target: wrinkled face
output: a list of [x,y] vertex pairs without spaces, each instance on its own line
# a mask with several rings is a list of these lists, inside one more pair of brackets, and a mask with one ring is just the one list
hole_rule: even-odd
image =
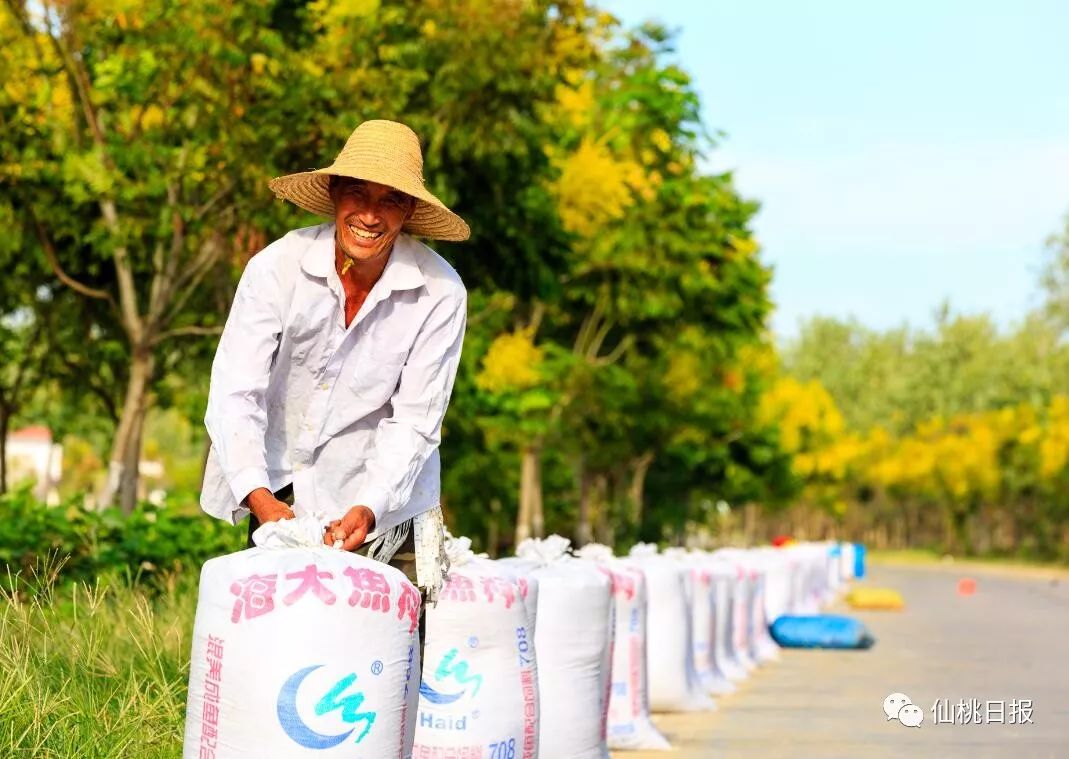
[[330,186],[336,214],[336,243],[344,255],[356,263],[372,260],[389,252],[395,240],[415,209],[415,199],[399,190],[373,182],[341,177],[332,177]]

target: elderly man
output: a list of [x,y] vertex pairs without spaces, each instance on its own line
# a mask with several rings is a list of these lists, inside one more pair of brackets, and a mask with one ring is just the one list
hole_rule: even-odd
[[468,239],[468,226],[424,187],[419,139],[407,126],[391,121],[369,121],[358,126],[331,167],[277,178],[270,185],[277,196],[333,221],[291,232],[256,255],[243,273],[214,361],[205,423],[212,443],[202,494],[202,508],[211,515],[236,523],[249,514],[249,538],[261,523],[317,513],[330,520],[323,539],[400,568],[431,599],[440,587],[445,569],[438,448],[442,424],[457,369],[466,321],[466,290],[451,265],[412,236],[458,241]]

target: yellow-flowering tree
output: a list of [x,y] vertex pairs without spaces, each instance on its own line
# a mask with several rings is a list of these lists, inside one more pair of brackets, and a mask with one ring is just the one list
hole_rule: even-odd
[[780,379],[763,398],[761,409],[766,420],[779,424],[781,446],[792,455],[794,473],[805,482],[802,509],[819,509],[838,517],[849,516],[848,524],[862,536],[869,535],[899,545],[930,544],[953,552],[1030,550],[1044,556],[1058,556],[1064,549],[1064,526],[1069,507],[1064,488],[1069,479],[1069,396],[1055,396],[1045,408],[1023,403],[990,411],[957,414],[947,419],[936,416],[918,423],[913,430],[895,436],[877,426],[860,435],[845,428],[832,398],[814,379],[804,382],[789,377]]
[[515,537],[516,544],[532,535],[540,537],[544,534],[544,513],[542,489],[542,449],[557,401],[557,394],[547,370],[544,349],[535,345],[534,336],[537,325],[530,326],[503,333],[493,339],[481,362],[481,368],[475,379],[476,386],[483,392],[492,413],[483,418],[491,443],[497,438],[515,446],[520,451],[519,503]]

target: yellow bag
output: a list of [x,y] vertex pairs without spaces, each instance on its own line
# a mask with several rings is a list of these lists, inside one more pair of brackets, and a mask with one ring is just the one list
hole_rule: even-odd
[[889,588],[869,588],[859,587],[851,590],[846,597],[846,601],[853,609],[872,610],[900,610],[904,608],[904,600],[899,592]]

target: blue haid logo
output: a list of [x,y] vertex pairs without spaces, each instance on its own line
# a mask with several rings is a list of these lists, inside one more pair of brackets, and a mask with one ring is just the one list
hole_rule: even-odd
[[[420,687],[420,695],[424,707],[442,706],[455,703],[466,695],[475,696],[479,691],[483,682],[482,675],[470,673],[468,662],[457,659],[459,651],[456,647],[447,651],[430,677],[424,680]],[[419,724],[425,727],[448,730],[467,730],[467,716],[458,716],[452,713],[442,714],[432,714],[421,710],[419,717]]]
[[295,743],[307,749],[329,749],[341,744],[356,731],[356,724],[363,723],[363,728],[354,741],[359,744],[367,735],[376,720],[376,712],[363,709],[365,698],[363,692],[356,690],[346,695],[357,679],[356,673],[349,674],[336,681],[314,706],[314,716],[319,717],[338,711],[342,722],[355,726],[340,734],[326,734],[315,730],[302,718],[298,706],[298,692],[307,677],[324,665],[314,665],[299,670],[289,677],[281,688],[277,702],[277,715],[282,728]]

